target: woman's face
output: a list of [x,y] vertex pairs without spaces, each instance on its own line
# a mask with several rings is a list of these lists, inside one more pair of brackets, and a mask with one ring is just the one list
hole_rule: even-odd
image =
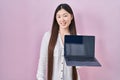
[[72,15],[65,10],[63,9],[62,9],[58,11],[56,15],[56,19],[58,24],[59,24],[60,29],[69,29],[69,26],[73,17]]

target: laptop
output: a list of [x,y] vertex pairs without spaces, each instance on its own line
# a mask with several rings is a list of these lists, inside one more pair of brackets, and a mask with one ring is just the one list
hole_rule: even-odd
[[66,63],[68,66],[101,66],[101,65],[95,57],[95,36],[81,35],[65,35],[64,51],[64,55]]

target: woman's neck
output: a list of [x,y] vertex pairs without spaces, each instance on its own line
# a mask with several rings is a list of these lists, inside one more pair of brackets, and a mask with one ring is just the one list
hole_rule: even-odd
[[70,33],[68,29],[60,29],[59,33],[62,35],[60,36],[69,35]]
[[70,33],[68,29],[60,29],[60,31],[59,31],[62,42],[64,45],[64,36],[66,35],[70,35]]

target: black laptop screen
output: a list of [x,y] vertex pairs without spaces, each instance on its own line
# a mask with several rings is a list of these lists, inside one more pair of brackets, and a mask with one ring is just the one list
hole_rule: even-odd
[[94,57],[94,43],[95,39],[94,41],[94,36],[82,36],[78,35],[80,36],[76,35],[78,36],[74,35],[66,35],[65,38],[65,45],[64,46],[65,50],[64,48],[65,53],[65,57],[73,56],[84,57]]
[[86,55],[85,51],[85,47],[84,44],[72,44],[66,43],[66,48],[67,54],[65,55],[70,56],[85,56]]

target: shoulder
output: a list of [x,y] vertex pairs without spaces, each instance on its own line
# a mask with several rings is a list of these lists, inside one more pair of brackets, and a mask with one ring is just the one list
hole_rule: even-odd
[[80,35],[78,32],[77,35]]
[[52,32],[49,31],[45,32],[43,37],[50,37],[51,33]]
[[48,31],[44,33],[43,37],[43,41],[49,41],[51,33],[52,32]]

